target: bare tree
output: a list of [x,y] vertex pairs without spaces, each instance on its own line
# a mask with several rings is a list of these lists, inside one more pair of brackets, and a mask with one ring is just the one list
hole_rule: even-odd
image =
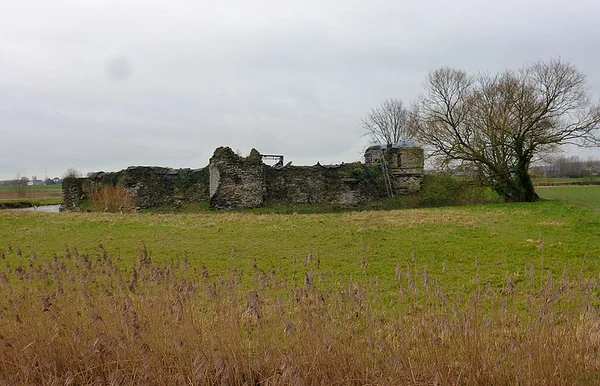
[[445,161],[469,164],[476,170],[484,183],[491,187],[508,201],[534,201],[538,199],[533,186],[529,172],[530,164],[536,157],[558,149],[560,145],[596,146],[600,145],[599,127],[600,123],[600,105],[591,102],[585,86],[585,76],[569,63],[557,60],[547,63],[540,62],[517,71],[508,71],[492,76],[488,75],[470,76],[462,71],[445,68],[431,72],[426,80],[426,92],[415,105],[411,121],[411,134],[432,148],[432,155],[442,157]]
[[380,106],[373,109],[362,121],[362,126],[366,135],[370,137],[372,142],[380,144],[394,144],[407,137],[406,132],[409,115],[401,100],[390,98],[383,101]]
[[63,179],[72,178],[80,178],[82,177],[82,173],[78,170],[74,168],[68,168],[64,174],[63,177]]

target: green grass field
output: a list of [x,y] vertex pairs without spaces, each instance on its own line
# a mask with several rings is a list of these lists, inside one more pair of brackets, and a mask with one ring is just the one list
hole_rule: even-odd
[[[373,211],[327,214],[289,215],[219,212],[192,214],[146,214],[66,213],[54,214],[6,211],[0,212],[0,245],[21,249],[24,262],[32,252],[40,259],[46,259],[55,254],[62,254],[67,246],[95,254],[99,244],[111,253],[119,253],[124,264],[134,263],[139,248],[145,245],[156,261],[179,259],[186,253],[193,265],[206,265],[212,272],[225,273],[232,266],[247,270],[256,260],[262,267],[273,267],[288,275],[300,275],[303,271],[302,263],[309,254],[320,261],[326,281],[362,277],[364,260],[370,274],[378,276],[385,286],[392,288],[396,265],[410,266],[419,270],[426,269],[443,284],[455,290],[467,287],[476,273],[495,286],[502,285],[507,273],[521,275],[524,268],[531,263],[537,268],[559,274],[566,268],[572,275],[580,270],[590,274],[600,270],[600,217],[594,212],[556,202],[547,201],[539,203],[388,211]],[[543,240],[543,254],[537,244],[541,236]]]
[[53,184],[51,185],[40,185],[30,186],[26,185],[24,186],[6,185],[0,185],[0,191],[13,191],[18,189],[21,188],[25,190],[62,190],[62,185],[60,184]]
[[571,186],[549,187],[540,187],[536,188],[537,193],[544,198],[554,200],[561,200],[573,205],[577,205],[587,207],[600,212],[600,186],[594,185],[592,186]]
[[[309,254],[320,261],[327,282],[364,275],[364,261],[370,274],[376,275],[388,287],[392,286],[396,265],[425,269],[455,291],[467,285],[476,272],[496,286],[501,286],[507,274],[519,274],[531,262],[538,268],[560,274],[565,267],[571,275],[580,270],[591,274],[600,268],[600,220],[598,214],[585,208],[600,211],[600,186],[566,186],[562,187],[541,187],[536,190],[543,198],[566,201],[545,201],[532,204],[500,204],[465,207],[316,214],[279,214],[255,212],[221,212],[205,210],[199,213],[156,214],[64,213],[0,212],[0,246],[11,245],[22,250],[23,261],[33,252],[41,259],[63,253],[66,246],[96,253],[98,245],[103,245],[110,253],[119,253],[125,265],[135,261],[138,249],[145,245],[157,261],[179,259],[186,253],[193,265],[206,265],[212,272],[225,273],[232,266],[247,269],[255,260],[263,266],[278,268],[287,275],[300,275],[303,270],[301,265]],[[544,250],[537,247],[541,236]]]
[[560,178],[534,178],[533,181],[534,185],[539,187],[548,186],[578,185],[600,185],[600,176],[587,176],[589,177],[571,178],[562,177]]

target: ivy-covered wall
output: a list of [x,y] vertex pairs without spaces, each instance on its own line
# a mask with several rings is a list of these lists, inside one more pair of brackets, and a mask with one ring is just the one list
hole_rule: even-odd
[[161,206],[178,205],[184,203],[207,201],[209,197],[208,192],[209,183],[208,178],[208,168],[198,169],[172,169],[160,167],[147,167],[139,166],[129,168],[116,172],[107,173],[103,172],[93,173],[86,178],[73,178],[63,181],[64,202],[62,207],[68,210],[79,209],[87,206],[92,191],[103,186],[116,186],[124,188],[133,199],[136,208],[147,208]]
[[81,204],[87,200],[87,193],[89,189],[90,183],[89,179],[85,178],[67,177],[62,180],[63,202],[62,209],[67,210],[80,210]]

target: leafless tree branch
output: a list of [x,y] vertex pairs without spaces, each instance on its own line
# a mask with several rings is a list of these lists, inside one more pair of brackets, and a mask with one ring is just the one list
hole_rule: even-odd
[[380,106],[373,108],[369,114],[362,120],[362,126],[366,135],[370,137],[372,142],[380,144],[394,144],[407,137],[408,112],[400,99],[389,99],[383,101]]

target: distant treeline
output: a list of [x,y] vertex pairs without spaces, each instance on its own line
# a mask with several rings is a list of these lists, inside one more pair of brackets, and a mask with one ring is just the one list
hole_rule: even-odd
[[578,178],[591,177],[600,175],[600,161],[594,158],[590,158],[583,160],[577,156],[572,156],[568,157],[559,157],[551,160],[544,165],[532,168],[532,174],[536,177],[559,178]]
[[53,185],[61,183],[61,179],[57,177],[55,178],[47,178],[40,180],[33,176],[32,180],[27,177],[19,177],[12,180],[8,180],[0,181],[0,185],[24,186],[25,185]]

